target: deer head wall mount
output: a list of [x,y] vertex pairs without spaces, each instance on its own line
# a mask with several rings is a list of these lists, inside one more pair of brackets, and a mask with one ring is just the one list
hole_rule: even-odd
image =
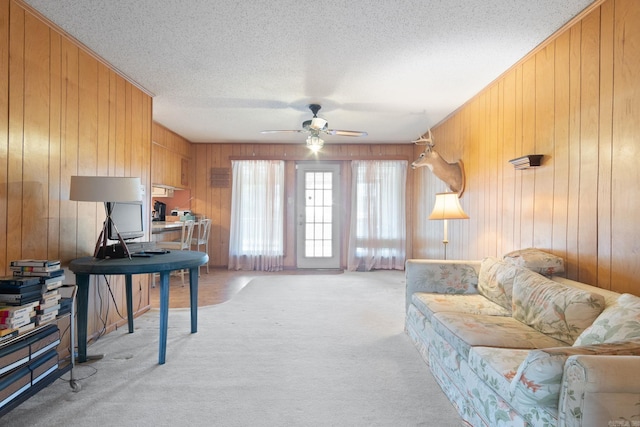
[[427,133],[422,135],[416,140],[412,141],[415,145],[425,146],[425,150],[420,155],[411,165],[412,169],[427,166],[434,174],[434,175],[447,184],[450,190],[457,193],[460,198],[464,192],[465,184],[465,179],[464,166],[461,159],[454,163],[447,163],[434,149],[435,144],[430,128]]

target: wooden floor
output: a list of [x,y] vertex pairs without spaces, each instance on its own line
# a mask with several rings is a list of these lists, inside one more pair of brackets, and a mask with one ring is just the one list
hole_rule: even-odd
[[[317,274],[321,272],[322,274],[341,273],[340,271],[287,270],[273,273],[256,271],[232,271],[225,269],[217,269],[211,268],[207,275],[206,269],[202,269],[199,280],[198,293],[198,306],[205,306],[218,304],[226,301],[230,299],[255,277],[269,275],[296,274]],[[189,299],[189,291],[188,274],[185,274],[185,285],[182,286],[180,276],[171,275],[169,296],[170,304],[170,308],[187,308],[190,306]],[[152,308],[159,308],[159,291],[158,280],[156,277],[156,286],[150,289],[150,302]]]

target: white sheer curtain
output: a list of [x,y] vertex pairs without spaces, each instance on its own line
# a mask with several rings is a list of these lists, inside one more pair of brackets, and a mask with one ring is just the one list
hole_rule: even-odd
[[350,270],[393,269],[403,270],[406,256],[406,224],[405,209],[407,161],[352,161],[352,202],[348,268]]
[[284,215],[284,161],[249,161],[232,161],[232,184],[231,222],[229,249],[229,269],[246,270],[278,271],[283,269],[284,231],[283,227]]

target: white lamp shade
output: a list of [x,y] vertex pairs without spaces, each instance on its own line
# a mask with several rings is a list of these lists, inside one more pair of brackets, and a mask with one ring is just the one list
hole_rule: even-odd
[[141,181],[139,177],[116,177],[94,176],[72,176],[70,184],[70,194],[69,199],[76,201],[109,202],[130,202],[142,200]]
[[463,210],[459,202],[459,197],[457,193],[450,192],[446,193],[437,193],[434,207],[428,219],[432,220],[457,219],[468,219],[469,217]]

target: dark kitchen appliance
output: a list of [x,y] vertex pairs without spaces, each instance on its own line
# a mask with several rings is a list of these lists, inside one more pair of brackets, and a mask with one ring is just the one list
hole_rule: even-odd
[[154,213],[152,221],[165,221],[166,217],[166,204],[164,203],[159,201],[155,201],[154,206]]

